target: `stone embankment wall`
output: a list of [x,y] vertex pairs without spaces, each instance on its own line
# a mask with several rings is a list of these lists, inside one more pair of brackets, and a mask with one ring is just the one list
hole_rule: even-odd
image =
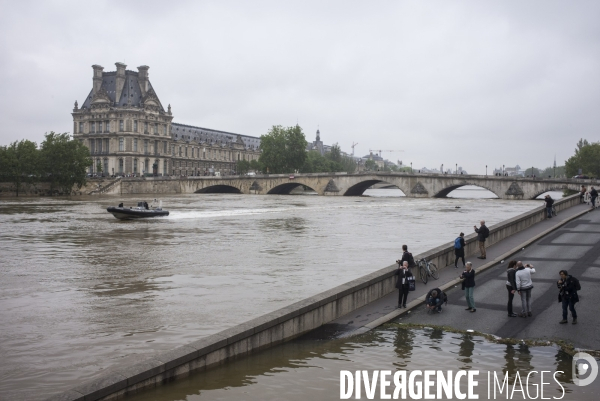
[[[61,196],[66,195],[56,190],[52,194],[50,190],[50,183],[46,182],[40,182],[33,184],[23,184],[19,192],[19,197],[52,196]],[[80,188],[74,186],[70,195],[86,195],[101,188],[106,186],[115,181],[115,178],[94,178],[88,179],[86,184]],[[0,182],[0,197],[16,197],[16,194],[14,184],[7,182]],[[116,184],[114,187],[115,192],[107,192],[116,194],[120,193],[120,185]]]
[[[394,276],[396,265],[392,265],[375,272],[275,311],[167,352],[159,353],[147,360],[132,366],[115,369],[99,378],[51,398],[50,400],[72,401],[105,400],[117,399],[129,393],[133,393],[145,388],[160,385],[177,377],[185,377],[191,372],[205,369],[294,338],[355,310],[386,295],[395,290]],[[544,210],[541,204],[539,208],[490,227],[489,245],[496,243],[543,220]],[[454,260],[453,242],[452,242],[415,256],[415,258],[426,258],[441,267],[451,264]],[[558,212],[579,203],[578,194],[555,202],[555,206]],[[476,234],[465,236],[466,248],[466,255],[474,254],[478,249]]]
[[[34,184],[23,184],[19,192],[19,197],[46,196],[50,196],[50,187],[49,183],[38,183]],[[7,182],[0,182],[0,197],[16,197],[16,194],[14,184]]]

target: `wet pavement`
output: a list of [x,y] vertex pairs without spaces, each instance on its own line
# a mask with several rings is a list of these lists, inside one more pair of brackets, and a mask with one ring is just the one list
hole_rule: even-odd
[[[440,287],[456,279],[462,271],[450,265],[441,270],[439,280],[429,279],[427,286],[418,280],[416,291],[409,294],[408,309],[397,309],[398,291],[338,319],[322,329],[344,337],[365,332],[388,321],[449,326],[460,329],[470,329],[503,337],[557,340],[566,340],[573,343],[577,348],[600,350],[600,319],[596,319],[597,305],[595,294],[600,290],[600,211],[588,212],[588,205],[579,205],[566,210],[552,219],[543,221],[488,248],[486,260],[477,259],[475,254],[465,259],[472,262],[476,271],[483,269],[477,276],[474,297],[477,310],[474,314],[464,310],[467,304],[459,282],[447,289],[448,303],[441,314],[428,314],[422,303],[424,296],[431,288]],[[533,316],[526,318],[509,318],[507,312],[506,266],[513,259],[533,264],[537,270],[533,278],[532,304]],[[563,325],[557,324],[562,318],[562,306],[557,302],[558,291],[555,284],[562,268],[581,280],[582,289],[579,293],[580,301],[576,306],[578,314],[578,325],[567,324]],[[513,302],[513,308],[516,313],[521,312],[520,298],[517,293]]]

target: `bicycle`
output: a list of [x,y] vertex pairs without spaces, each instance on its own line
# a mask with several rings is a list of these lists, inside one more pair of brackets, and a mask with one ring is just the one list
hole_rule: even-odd
[[430,262],[423,258],[423,259],[418,260],[416,264],[419,268],[419,275],[424,284],[427,284],[429,275],[435,279],[439,279],[439,272],[434,262]]

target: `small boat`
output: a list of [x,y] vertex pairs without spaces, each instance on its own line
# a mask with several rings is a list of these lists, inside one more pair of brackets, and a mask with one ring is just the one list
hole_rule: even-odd
[[108,207],[107,211],[112,214],[115,218],[123,220],[124,219],[132,219],[145,218],[165,216],[169,216],[169,211],[163,210],[162,207],[162,200],[157,208],[153,208],[149,207],[148,203],[144,201],[145,202],[138,202],[137,207],[130,207],[128,208],[123,206],[123,203],[121,203],[116,207]]

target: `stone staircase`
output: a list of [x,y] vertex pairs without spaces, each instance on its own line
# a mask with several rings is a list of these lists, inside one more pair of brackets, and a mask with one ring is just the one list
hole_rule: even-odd
[[117,185],[121,181],[121,177],[117,177],[106,185],[103,186],[89,192],[88,195],[98,195],[107,193]]

